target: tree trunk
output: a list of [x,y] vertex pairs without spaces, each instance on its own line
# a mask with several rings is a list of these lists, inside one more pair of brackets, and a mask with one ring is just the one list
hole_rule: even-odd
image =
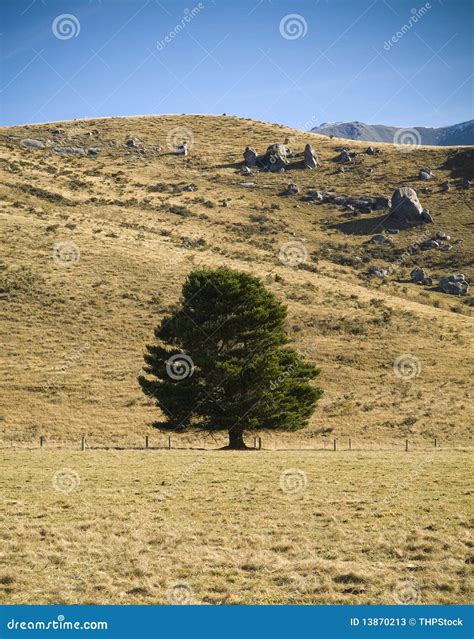
[[229,431],[229,443],[228,448],[232,450],[243,450],[248,449],[243,439],[243,430],[239,428],[231,428]]

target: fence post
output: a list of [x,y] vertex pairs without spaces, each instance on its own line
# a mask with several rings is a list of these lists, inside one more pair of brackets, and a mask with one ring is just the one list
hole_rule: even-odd
[[42,448],[45,440],[44,436],[40,436],[40,448]]
[[168,449],[171,449],[171,436],[169,436],[168,439]]
[[262,447],[262,442],[261,437],[258,438],[259,442],[259,451]]
[[406,443],[405,449],[407,453],[409,450],[409,441],[407,438]]
[[82,436],[81,441],[81,450],[84,451],[86,446],[86,440],[85,436]]
[[348,444],[349,450],[352,450],[352,442],[350,437],[349,440]]
[[149,436],[147,436],[149,435],[145,436],[145,448],[148,449],[149,447]]
[[333,448],[335,452],[337,449],[337,439],[334,439],[334,443]]
[[434,438],[434,447],[436,450],[437,446],[437,438]]
[[254,449],[257,449],[257,439],[255,436],[253,439],[254,447]]

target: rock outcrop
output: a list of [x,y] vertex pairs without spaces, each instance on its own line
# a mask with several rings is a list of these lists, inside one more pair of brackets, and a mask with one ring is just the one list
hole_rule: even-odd
[[394,191],[391,201],[391,214],[394,219],[404,224],[420,224],[434,221],[429,212],[422,207],[415,190],[409,187],[400,187]]
[[318,158],[311,144],[306,144],[304,151],[304,167],[309,169],[313,169],[319,166]]
[[417,267],[411,271],[410,276],[412,282],[419,284],[432,285],[432,280],[427,274],[422,267]]
[[248,167],[249,168],[256,168],[257,164],[257,154],[256,150],[252,147],[247,146],[244,152],[244,166]]
[[265,155],[261,161],[264,168],[272,172],[279,172],[284,171],[288,162],[289,148],[282,144],[273,144],[268,147]]
[[469,283],[466,278],[464,274],[455,274],[445,277],[441,278],[439,281],[439,289],[445,293],[455,295],[459,295],[463,296],[469,294]]

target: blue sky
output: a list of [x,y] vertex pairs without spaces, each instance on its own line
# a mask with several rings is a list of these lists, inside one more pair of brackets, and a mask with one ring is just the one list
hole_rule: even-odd
[[1,121],[4,125],[89,117],[160,113],[226,113],[309,129],[324,121],[356,120],[402,126],[443,126],[473,118],[473,7],[471,0],[331,0],[23,0],[0,0],[2,59],[0,83]]

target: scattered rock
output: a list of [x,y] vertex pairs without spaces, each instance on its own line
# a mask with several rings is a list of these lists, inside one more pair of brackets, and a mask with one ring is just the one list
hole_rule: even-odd
[[188,154],[188,148],[187,143],[188,142],[184,141],[179,145],[177,147],[177,153],[178,155],[187,156]]
[[226,208],[230,205],[229,204],[228,200],[225,199],[221,201],[221,206],[225,208]]
[[424,282],[428,277],[426,273],[423,268],[419,267],[417,267],[411,271],[410,276],[412,282],[415,283],[424,283]]
[[391,240],[382,234],[375,234],[377,235],[373,235],[369,242],[373,243],[384,244],[392,244]]
[[184,190],[182,191],[193,192],[197,190],[197,186],[193,183],[187,185],[182,189]]
[[282,144],[273,144],[268,147],[265,155],[261,161],[265,169],[274,172],[283,172],[288,162],[289,148]]
[[370,146],[366,149],[365,153],[369,155],[375,155],[376,153],[376,151],[374,147]]
[[336,159],[336,162],[343,163],[341,164],[349,163],[353,160],[352,159],[347,149],[343,149],[340,154]]
[[388,274],[388,270],[377,267],[370,267],[368,270],[368,275],[372,277],[374,277],[385,278]]
[[452,250],[452,245],[448,244],[445,244],[441,246],[440,249],[442,252],[448,252]]
[[428,221],[428,216],[424,214],[424,210],[420,203],[415,190],[409,187],[400,187],[394,191],[391,201],[391,214],[394,219],[403,223],[414,224],[424,223]]
[[100,153],[102,149],[99,147],[92,147],[88,149],[87,154],[90,156],[95,156],[99,154],[97,153]]
[[304,151],[304,164],[305,168],[311,169],[318,168],[319,164],[317,156],[311,144],[306,144]]
[[373,210],[382,210],[386,209],[390,207],[390,202],[388,198],[384,196],[376,196],[373,200]]
[[53,153],[57,155],[76,156],[83,156],[84,154],[84,148],[82,147],[54,147],[53,152]]
[[428,168],[421,168],[419,172],[419,178],[422,180],[428,180],[432,178],[434,176],[433,175],[432,171]]
[[45,145],[41,140],[33,139],[22,139],[20,143],[22,147],[33,149],[41,149],[45,147]]
[[250,169],[251,168],[256,168],[257,164],[257,154],[256,150],[252,147],[247,146],[244,152],[244,166],[245,166]]
[[469,292],[469,284],[464,274],[454,274],[446,277],[441,278],[439,281],[439,287],[441,291],[448,294],[457,295],[467,295]]
[[427,209],[423,209],[422,214],[422,221],[425,223],[434,223],[434,220],[429,210]]
[[299,189],[297,185],[293,183],[292,183],[288,185],[287,190],[288,194],[295,195],[299,193]]
[[444,181],[440,186],[441,191],[446,192],[448,192],[450,189],[450,185],[449,181]]
[[361,199],[357,200],[354,200],[347,202],[352,204],[356,210],[362,213],[366,214],[371,212],[372,208],[372,204],[370,200],[366,200]]
[[138,138],[130,137],[126,140],[125,144],[127,147],[134,148],[140,148],[142,145],[141,141]]
[[267,154],[274,153],[278,153],[283,156],[285,157],[289,155],[290,151],[289,147],[284,144],[276,143],[272,144],[267,147]]
[[421,242],[419,246],[421,250],[429,250],[439,248],[439,244],[440,243],[435,240],[428,240]]
[[241,168],[240,173],[242,175],[251,175],[253,174],[251,170],[248,166],[245,165]]
[[323,196],[321,192],[317,190],[313,190],[309,192],[309,196],[312,202],[313,201],[321,201],[323,200]]
[[468,189],[471,187],[471,182],[466,178],[462,178],[462,179],[459,183],[459,188]]
[[388,227],[387,232],[390,234],[397,234],[401,231],[399,229],[389,228]]
[[435,239],[437,239],[443,241],[448,241],[452,238],[450,236],[445,233],[441,231],[438,231],[436,234]]

